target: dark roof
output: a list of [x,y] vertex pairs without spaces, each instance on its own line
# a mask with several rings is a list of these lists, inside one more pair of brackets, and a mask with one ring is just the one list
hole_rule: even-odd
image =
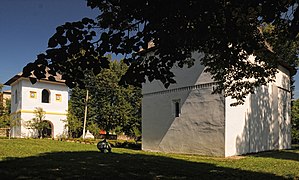
[[279,61],[278,64],[285,68],[290,72],[290,76],[291,76],[295,75],[297,71],[296,68],[291,66],[287,63],[283,61]]
[[[24,77],[22,72],[19,73],[11,78],[6,82],[5,81],[4,85],[9,85],[9,86],[16,81],[21,78],[24,78],[29,79],[30,77],[35,78],[36,78],[33,74],[28,77]],[[49,80],[50,75],[51,76],[47,71],[46,76],[46,78],[43,78],[39,80],[42,81],[49,81],[59,83],[65,83],[65,80],[62,80],[62,76],[59,74],[58,73],[55,77],[54,75],[55,81]]]
[[11,94],[11,90],[5,90],[7,91],[3,91],[3,94]]

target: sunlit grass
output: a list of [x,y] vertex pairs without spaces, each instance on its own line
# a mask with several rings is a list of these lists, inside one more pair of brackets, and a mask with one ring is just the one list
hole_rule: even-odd
[[1,159],[9,157],[18,157],[35,156],[41,153],[49,152],[68,151],[83,151],[96,150],[94,146],[82,144],[70,143],[45,139],[0,139],[0,159]]
[[135,150],[120,148],[114,148],[112,154],[100,154],[95,145],[40,139],[0,139],[0,171],[1,177],[5,178],[14,179],[18,178],[29,179],[35,178],[40,179],[51,179],[68,178],[82,179],[86,178],[109,179],[113,178],[128,179],[227,179],[252,179],[299,178],[299,149],[293,150],[278,151],[261,153],[241,157],[227,158],[211,157],[192,155],[168,154],[162,153],[146,152],[139,150]]

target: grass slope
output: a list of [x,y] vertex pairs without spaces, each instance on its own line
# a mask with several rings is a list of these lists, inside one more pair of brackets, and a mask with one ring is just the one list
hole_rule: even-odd
[[140,150],[134,150],[118,148],[114,148],[112,154],[105,154],[99,153],[95,145],[83,144],[49,140],[31,139],[0,139],[0,178],[3,179],[279,179],[284,178],[299,179],[299,149],[282,151],[268,152],[245,156],[242,158],[219,158],[191,155],[168,154],[144,152]]

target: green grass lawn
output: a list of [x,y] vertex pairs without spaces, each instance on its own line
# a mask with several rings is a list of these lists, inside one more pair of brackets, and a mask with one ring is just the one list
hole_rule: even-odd
[[103,154],[98,151],[95,145],[66,142],[50,140],[32,139],[0,139],[0,179],[279,179],[284,178],[299,179],[299,149],[261,153],[257,154],[244,156],[240,158],[217,158],[201,156],[157,153],[144,152],[140,150],[135,150],[119,148],[114,148],[112,154]]

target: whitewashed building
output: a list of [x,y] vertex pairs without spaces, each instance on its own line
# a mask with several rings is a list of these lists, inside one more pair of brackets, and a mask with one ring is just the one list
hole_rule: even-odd
[[33,119],[35,116],[34,110],[37,108],[42,108],[45,112],[45,120],[49,123],[50,129],[46,133],[47,137],[57,138],[65,134],[66,130],[65,126],[66,122],[68,106],[68,88],[61,79],[61,76],[55,76],[56,82],[51,81],[47,78],[39,80],[37,83],[33,84],[30,82],[29,78],[22,77],[20,72],[20,74],[16,75],[7,81],[5,84],[11,86],[11,113],[14,120],[13,122],[13,126],[11,129],[11,136],[14,137],[24,138],[25,137],[37,137],[38,133],[34,130],[27,127],[25,123]]
[[209,73],[204,72],[204,66],[201,65],[199,60],[203,54],[195,53],[193,58],[197,59],[194,66],[190,68],[182,68],[174,67],[173,70],[177,83],[172,85],[166,90],[160,81],[146,82],[143,86],[142,91],[143,95],[142,106],[142,149],[146,151],[153,151],[173,153],[196,154],[218,156],[224,157],[269,150],[280,149],[287,149],[291,147],[291,126],[290,122],[291,108],[290,74],[287,68],[279,66],[276,82],[257,88],[255,94],[247,95],[245,104],[233,107],[229,105],[235,101],[220,94],[212,94],[216,84]]

